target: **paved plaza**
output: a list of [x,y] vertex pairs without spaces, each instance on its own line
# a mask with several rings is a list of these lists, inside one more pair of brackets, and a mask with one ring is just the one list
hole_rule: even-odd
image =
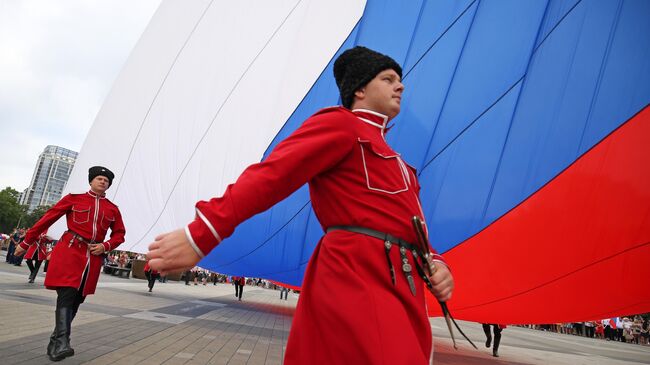
[[[269,365],[282,364],[283,355],[298,295],[291,293],[287,301],[279,299],[279,291],[246,286],[242,302],[235,300],[233,286],[227,284],[188,286],[178,282],[157,283],[152,293],[148,292],[145,280],[118,278],[102,273],[96,294],[88,297],[81,307],[72,327],[72,344],[76,353],[59,364],[234,364]],[[459,322],[465,331],[480,347],[477,351],[461,340],[459,350],[453,350],[444,322],[440,319],[431,319],[435,341],[434,363],[447,365],[468,364],[504,364],[513,365],[544,364],[559,365],[600,364],[605,365],[650,364],[650,347],[619,343],[513,327],[504,329],[499,358],[492,357],[490,349],[484,347],[484,335],[479,323]],[[55,292],[43,288],[44,275],[40,274],[34,284],[27,284],[28,268],[5,264],[3,251],[0,256],[0,364],[50,364],[45,351],[54,320]]]

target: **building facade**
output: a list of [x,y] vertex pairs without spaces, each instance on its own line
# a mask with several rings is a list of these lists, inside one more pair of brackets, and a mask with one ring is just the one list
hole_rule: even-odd
[[48,205],[52,205],[59,201],[65,186],[75,163],[78,153],[59,146],[48,145],[40,155],[29,187],[21,195],[20,203],[28,206],[29,212],[39,206]]

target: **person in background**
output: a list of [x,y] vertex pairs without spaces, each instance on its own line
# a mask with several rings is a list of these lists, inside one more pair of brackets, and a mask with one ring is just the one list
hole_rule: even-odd
[[160,275],[157,271],[151,268],[148,261],[147,261],[144,268],[144,272],[146,277],[148,281],[148,284],[149,292],[152,292],[155,282],[158,278]]
[[42,263],[46,258],[47,252],[47,245],[52,242],[52,238],[43,233],[39,237],[35,244],[31,245],[28,249],[24,257],[27,265],[30,271],[28,282],[33,284],[36,277],[40,267]]
[[[23,241],[25,237],[25,229],[21,228],[16,231],[11,237],[11,244],[10,243],[11,255],[8,250],[7,256],[9,259],[9,263],[15,266],[21,266],[23,259],[21,255],[15,254],[15,251]],[[11,246],[13,243],[13,249]]]
[[595,336],[599,339],[604,339],[605,337],[604,326],[602,322],[603,321],[596,321]]
[[626,317],[623,317],[622,321],[623,325],[622,324],[623,330],[622,341],[628,343],[626,342],[632,343],[634,339],[632,325],[632,320]]
[[242,297],[243,291],[243,287],[245,284],[245,279],[246,278],[242,277],[233,276],[232,279],[235,289],[235,296],[240,302]]
[[633,342],[637,344],[641,343],[640,342],[641,333],[643,324],[643,320],[640,316],[636,315],[633,322],[631,327],[633,338]]
[[[483,329],[487,339],[486,340],[485,346],[489,348],[492,344],[493,353],[493,357],[499,357],[498,350],[500,343],[502,330],[506,328],[506,325],[498,324],[482,324]],[[492,342],[493,338],[490,331],[491,326],[494,334],[494,340],[493,345]]]
[[595,326],[595,322],[593,321],[586,321],[588,322],[584,322],[585,334],[586,337],[594,338]]
[[[103,262],[104,254],[114,249],[124,241],[125,229],[119,208],[105,197],[105,193],[112,183],[114,174],[105,167],[95,166],[89,169],[88,178],[90,189],[84,193],[66,195],[50,209],[45,214],[27,233],[24,240],[16,249],[15,255],[22,256],[29,247],[36,244],[37,238],[62,216],[66,216],[67,228],[52,251],[50,262],[44,283],[47,289],[56,290],[57,294],[55,313],[55,327],[47,347],[48,358],[53,361],[59,361],[74,354],[74,350],[70,345],[71,324],[80,306],[88,295],[94,294]],[[105,240],[109,228],[111,232],[110,239]]]

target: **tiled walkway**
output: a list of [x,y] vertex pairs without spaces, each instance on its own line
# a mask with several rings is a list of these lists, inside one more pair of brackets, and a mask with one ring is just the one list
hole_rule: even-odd
[[[236,300],[232,286],[226,284],[189,286],[177,282],[157,283],[152,293],[148,293],[145,280],[125,279],[102,274],[96,295],[89,296],[82,306],[73,324],[71,340],[76,355],[59,362],[63,364],[224,364],[281,365],[298,295],[290,293],[288,301],[279,300],[279,291],[246,286],[242,302]],[[452,349],[444,322],[433,318],[432,327],[435,339],[434,364],[571,364],[605,364],[609,365],[650,364],[650,348],[510,327],[504,331],[499,358],[493,358],[484,346],[478,352],[462,342],[459,351]],[[0,255],[0,364],[51,364],[45,353],[48,339],[53,327],[55,292],[43,288],[43,273],[34,284],[27,284],[27,267],[17,267],[4,263],[4,250]],[[460,322],[464,329],[478,345],[485,341],[479,324]]]

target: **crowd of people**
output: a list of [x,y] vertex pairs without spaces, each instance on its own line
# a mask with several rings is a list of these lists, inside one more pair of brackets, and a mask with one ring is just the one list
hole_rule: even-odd
[[581,322],[576,322],[538,325],[524,325],[527,327],[540,330],[572,335],[581,336],[600,339],[608,341],[617,341],[642,345],[650,345],[650,313],[622,317],[608,318],[600,320]]
[[[1,246],[7,249],[6,263],[21,267],[25,261],[30,271],[28,282],[32,284],[44,262],[46,273],[49,254],[56,243],[54,239],[44,234],[39,238],[37,245],[33,245],[34,249],[29,250],[22,256],[13,255],[15,248],[24,240],[26,229],[16,229],[5,239],[0,241]],[[215,272],[196,266],[182,274],[180,279],[187,285],[202,285],[224,283],[229,283],[235,287],[235,296],[241,301],[244,285],[253,286],[280,291],[280,299],[287,300],[290,289],[262,278],[248,278],[241,276],[231,276]],[[135,260],[146,261],[145,255],[126,251],[114,250],[107,253],[103,263],[104,267],[132,268]],[[144,269],[144,274],[148,282],[148,291],[152,292],[156,282],[166,283],[167,275],[161,275],[146,262]]]

